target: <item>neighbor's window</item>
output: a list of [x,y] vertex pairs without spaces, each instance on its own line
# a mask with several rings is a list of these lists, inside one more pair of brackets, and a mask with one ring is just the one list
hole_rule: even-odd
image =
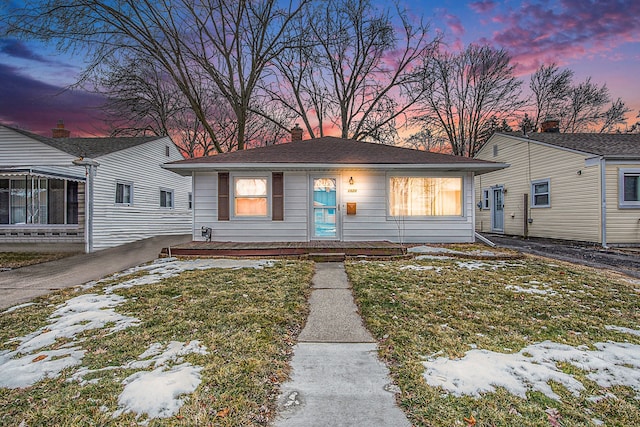
[[193,207],[193,196],[192,192],[189,192],[188,195],[188,208],[190,211]]
[[174,204],[174,194],[173,190],[165,189],[161,189],[160,192],[160,206],[162,207],[169,208],[173,208]]
[[625,208],[640,208],[640,169],[619,169],[619,186],[620,190],[619,199],[619,206]]
[[78,224],[78,183],[59,179],[48,179],[32,176],[25,176],[20,178],[6,179],[0,179],[0,224]]
[[532,181],[531,186],[531,201],[532,207],[550,207],[550,180],[548,179],[542,180]]
[[116,192],[115,203],[123,205],[131,205],[133,201],[133,184],[129,182],[116,182]]
[[482,189],[482,198],[481,205],[483,210],[491,209],[490,208],[490,190],[488,189]]
[[462,216],[462,177],[391,177],[389,194],[390,216],[405,216],[409,217],[430,216]]
[[268,194],[267,192],[268,182],[267,178],[261,177],[236,177],[234,180],[234,210],[235,216],[261,216],[266,217],[268,214]]

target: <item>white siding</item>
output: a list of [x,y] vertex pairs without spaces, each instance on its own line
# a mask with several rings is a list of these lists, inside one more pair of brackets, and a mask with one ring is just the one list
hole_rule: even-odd
[[[504,233],[511,235],[523,235],[526,217],[533,219],[529,226],[529,236],[596,242],[600,242],[600,171],[597,165],[586,167],[584,155],[536,143],[497,134],[481,149],[476,158],[483,160],[502,162],[510,164],[508,168],[476,177],[475,187],[476,199],[481,201],[482,189],[500,185],[505,187],[504,202]],[[531,206],[531,181],[549,179],[551,204],[549,208],[535,208]],[[491,210],[479,210],[476,206],[476,230],[491,232]],[[524,194],[528,195],[529,213],[524,211]],[[497,145],[497,156],[493,156],[493,145]]]
[[[191,178],[180,176],[161,167],[163,163],[183,159],[169,138],[164,138],[96,158],[100,164],[97,169],[94,191],[94,249],[101,249],[157,235],[188,234],[192,232],[191,212],[188,208],[188,194],[191,190]],[[133,182],[133,204],[129,206],[119,206],[115,204],[115,190],[117,181]],[[160,188],[174,190],[174,208],[160,208]],[[170,146],[170,157],[165,156],[165,146]]]
[[606,182],[607,204],[606,216],[607,224],[607,244],[636,244],[640,243],[640,208],[619,208],[619,169],[640,169],[640,162],[632,163],[630,162],[625,164],[607,163],[606,168]]
[[[437,218],[426,220],[411,220],[397,221],[387,216],[387,171],[344,170],[340,171],[284,171],[284,198],[285,202],[284,221],[272,221],[268,219],[231,219],[227,221],[217,221],[217,174],[213,172],[197,172],[194,176],[194,240],[202,240],[200,228],[204,226],[213,228],[212,241],[260,242],[269,241],[308,241],[310,237],[310,176],[337,176],[339,180],[340,221],[342,230],[342,241],[376,241],[387,240],[397,242],[401,240],[406,243],[451,242],[474,242],[473,211],[473,174],[452,174],[448,176],[463,176],[464,215],[459,218]],[[346,215],[346,202],[357,203],[357,215]],[[353,187],[348,183],[350,176],[354,181]],[[257,171],[255,175],[265,174]],[[408,173],[404,171],[397,174]]]
[[66,153],[0,125],[0,166],[70,166],[74,157]]

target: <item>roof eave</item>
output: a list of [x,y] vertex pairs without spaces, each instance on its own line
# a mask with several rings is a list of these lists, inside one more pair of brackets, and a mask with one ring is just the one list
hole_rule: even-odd
[[193,171],[240,170],[292,170],[343,169],[396,170],[423,169],[445,171],[456,171],[473,172],[480,174],[496,171],[509,167],[509,164],[503,163],[487,163],[481,162],[459,163],[428,163],[422,164],[418,163],[414,164],[383,164],[335,163],[331,164],[323,163],[204,163],[172,163],[164,164],[162,167],[184,176],[190,176]]

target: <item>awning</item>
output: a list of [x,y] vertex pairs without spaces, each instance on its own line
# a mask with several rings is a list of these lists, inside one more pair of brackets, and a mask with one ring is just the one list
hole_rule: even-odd
[[86,181],[86,172],[84,167],[74,166],[44,166],[30,167],[23,166],[19,167],[0,167],[0,177],[8,177],[29,175],[43,178],[60,179],[82,182]]

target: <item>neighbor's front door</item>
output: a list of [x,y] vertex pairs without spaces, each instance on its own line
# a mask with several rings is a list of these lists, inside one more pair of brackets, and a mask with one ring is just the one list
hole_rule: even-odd
[[492,204],[491,208],[492,216],[492,231],[497,232],[504,232],[504,187],[495,187],[492,191]]
[[339,205],[337,188],[338,184],[338,178],[330,175],[325,177],[312,177],[311,180],[311,235],[312,239],[317,239],[340,240],[338,207]]

